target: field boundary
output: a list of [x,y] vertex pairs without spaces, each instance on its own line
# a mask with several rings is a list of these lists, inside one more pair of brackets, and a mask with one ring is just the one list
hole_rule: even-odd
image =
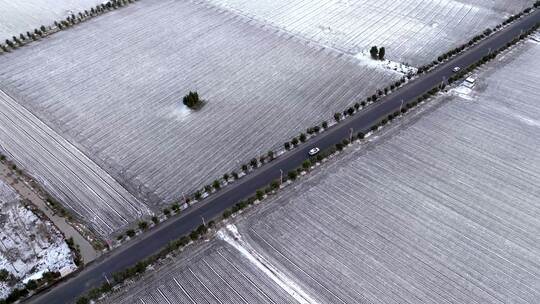
[[36,28],[32,31],[28,31],[25,33],[20,33],[19,36],[14,35],[11,39],[6,39],[4,44],[0,42],[0,54],[8,53],[33,42],[54,34],[68,28],[79,24],[110,11],[111,11],[125,6],[140,0],[110,0],[101,4],[84,11],[76,14],[72,14],[64,20],[54,21],[54,24],[48,26],[42,25],[38,28]]
[[[216,222],[212,221],[206,225],[204,223],[190,233],[189,237],[186,235],[179,239],[170,242],[169,245],[162,249],[157,253],[139,262],[135,265],[115,274],[113,282],[105,282],[99,287],[92,290],[85,296],[80,297],[77,301],[77,304],[84,304],[88,303],[92,300],[99,300],[106,296],[106,294],[121,286],[126,280],[138,278],[150,268],[149,266],[166,258],[172,253],[206,236],[209,230],[216,226]],[[334,157],[347,147],[351,146],[353,140],[362,142],[367,137],[371,136],[374,132],[378,132],[382,130],[386,124],[391,123],[394,119],[399,118],[403,115],[421,105],[432,100],[433,96],[446,89],[447,85],[443,83],[432,88],[419,97],[414,100],[408,102],[397,111],[387,117],[382,117],[368,130],[363,130],[356,135],[352,134],[328,149],[319,153],[319,159],[315,159],[313,167],[311,159],[308,159],[288,176],[287,185],[291,184],[298,179],[298,176],[303,176],[320,165],[328,159]],[[239,202],[231,209],[226,209],[221,217],[215,219],[220,226],[230,217],[239,214],[245,209],[262,201],[270,195],[276,194],[279,189],[284,188],[282,179],[276,188],[275,180],[266,188],[262,190],[257,190],[256,194],[246,199]],[[509,43],[470,65],[460,73],[456,74],[455,80],[449,83],[450,84],[462,78],[472,71],[496,58],[498,54],[506,50],[536,31],[540,25],[538,22],[534,27],[525,33],[520,35]]]

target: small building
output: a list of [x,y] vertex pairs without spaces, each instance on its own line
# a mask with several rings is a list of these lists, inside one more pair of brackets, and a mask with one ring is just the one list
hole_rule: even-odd
[[474,77],[470,76],[468,77],[467,77],[463,83],[463,84],[465,87],[473,89],[472,88],[474,87],[476,80]]

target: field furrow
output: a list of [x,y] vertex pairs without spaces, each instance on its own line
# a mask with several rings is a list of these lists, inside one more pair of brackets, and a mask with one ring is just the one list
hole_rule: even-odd
[[[228,289],[218,287],[225,281],[249,303],[536,303],[540,300],[540,206],[538,185],[540,181],[540,120],[539,61],[540,45],[531,40],[514,48],[474,75],[477,79],[474,89],[465,96],[461,87],[455,88],[401,119],[361,144],[354,146],[282,192],[227,223],[212,241],[206,242],[195,252],[184,252],[182,258],[169,263],[185,271],[186,266],[206,284],[215,282],[213,288],[225,293],[223,302],[234,294]],[[170,275],[171,265],[165,265],[136,285],[154,285]],[[107,300],[113,304],[115,297],[130,294],[130,286]],[[152,286],[142,293],[152,292]]]
[[[401,77],[399,73],[362,64],[356,59],[298,38],[260,23],[205,3],[184,1],[166,1],[144,0],[93,19],[41,41],[0,57],[0,88],[66,138],[103,168],[131,193],[153,206],[180,198],[182,192],[190,193],[228,172],[239,169],[241,164],[274,148],[281,147],[283,142],[366,96],[376,89]],[[202,110],[190,111],[180,100],[191,90],[197,90],[206,103]]]
[[209,2],[259,21],[264,22],[305,39],[354,55],[368,51],[372,45],[385,46],[387,57],[393,60],[414,65],[421,65],[431,61],[444,52],[466,42],[473,36],[499,23],[507,17],[531,5],[533,1],[522,0],[514,1],[498,1],[477,0],[473,1],[451,0],[417,0],[395,1],[352,0],[346,1],[304,0],[270,0],[260,1],[238,0],[209,0]]
[[136,219],[149,214],[149,209],[118,184],[113,178],[67,141],[6,94],[0,90],[0,120],[2,127],[0,131],[0,147],[20,165],[39,180],[43,182],[45,188],[75,211],[77,215],[91,223],[91,228],[100,234],[105,236],[125,226]]

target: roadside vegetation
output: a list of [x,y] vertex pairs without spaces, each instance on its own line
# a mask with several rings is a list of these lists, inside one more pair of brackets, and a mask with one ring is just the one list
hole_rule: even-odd
[[[24,286],[20,287],[14,289],[9,296],[4,299],[0,299],[0,304],[8,304],[15,303],[21,299],[25,298],[33,294],[38,293],[42,290],[55,283],[62,275],[58,272],[45,272],[42,274],[42,278],[35,280],[29,280]],[[12,276],[8,276],[4,281],[9,282],[14,279]],[[0,269],[0,276],[7,271],[4,269]],[[0,277],[0,283],[2,280]]]
[[0,42],[0,54],[10,52],[34,41],[36,41],[60,31],[74,26],[106,12],[120,8],[138,0],[110,0],[89,9],[76,13],[71,14],[64,19],[55,21],[53,24],[48,26],[42,25],[38,28],[18,35],[14,35],[11,39],[6,39],[4,43]]
[[[13,162],[4,155],[0,153],[0,162],[10,168],[12,173],[20,179],[31,186],[39,195],[43,197],[48,207],[52,209],[57,214],[66,219],[66,221],[74,227],[78,227],[77,231],[86,238],[95,250],[103,250],[108,246],[100,238],[91,231],[80,224],[80,219],[74,217],[72,213],[59,202],[47,191],[43,188],[39,182],[20,168]],[[36,208],[35,212],[38,212]]]
[[[185,195],[180,199],[172,203],[170,208],[163,209],[161,216],[157,217],[158,221],[154,221],[154,225],[171,216],[179,213],[190,205],[222,189],[223,187],[248,174],[259,167],[274,160],[276,156],[282,152],[268,151],[268,154],[253,158],[246,164],[242,164],[240,168],[240,174],[235,171],[229,173],[225,173],[222,178],[214,180],[211,184],[203,186],[201,190],[189,195]],[[328,129],[333,125],[341,122],[348,117],[352,116],[372,104],[380,101],[386,96],[392,93],[401,87],[415,76],[410,73],[386,87],[379,89],[365,99],[356,102],[342,111],[334,114],[333,117],[334,121],[330,125],[326,120],[312,127],[308,127],[305,133],[303,132],[283,144],[283,150],[288,151],[294,149],[311,138]],[[383,126],[390,122],[399,115],[405,113],[410,109],[434,95],[440,90],[447,86],[441,83],[441,85],[427,92],[416,100],[404,104],[400,111],[396,112],[381,120],[379,126]],[[472,70],[494,58],[499,52],[494,50],[490,55],[486,55],[482,60],[461,71],[448,79],[448,83],[450,84],[463,77]],[[470,42],[461,47],[450,51],[438,57],[445,57],[445,60],[462,52],[470,44],[474,44],[489,36],[486,30],[483,34],[473,37]],[[527,8],[522,12],[510,17],[502,23],[495,27],[499,29],[512,22],[531,12],[532,8]],[[373,56],[373,59],[384,59],[385,53],[385,48],[381,47],[373,46],[370,52]],[[293,180],[298,176],[299,172],[288,172],[287,176]],[[512,45],[530,34],[530,32],[523,34],[510,44]],[[342,142],[335,145],[335,150],[340,151],[345,146]],[[132,229],[125,234],[132,238],[137,232]],[[425,67],[418,69],[418,76],[427,71]],[[119,240],[125,240],[124,235],[120,234],[117,238]],[[378,126],[374,126],[368,131],[376,131]],[[533,5],[536,9],[540,4],[540,0]],[[356,136],[364,136],[364,133],[360,132]],[[317,156],[324,155],[324,151]],[[239,205],[246,206],[246,202]],[[434,68],[433,64],[429,69]],[[138,229],[142,231],[147,229]]]
[[[287,172],[285,180],[274,181],[265,188],[259,190],[249,199],[242,201],[223,213],[223,218],[227,218],[278,190],[284,181],[295,181],[302,173],[309,171],[312,166],[348,146],[352,140],[363,139],[366,135],[362,131],[343,140],[327,151],[322,151],[315,157],[305,160],[299,169]],[[110,291],[113,285],[122,283],[127,279],[143,273],[147,266],[162,258],[168,254],[204,236],[213,225],[209,223],[207,227],[202,225],[188,235],[176,241],[156,255],[115,276],[115,281],[111,284],[107,283],[92,292],[87,296],[80,299],[78,303],[86,303],[91,299],[99,298],[103,293]],[[227,184],[241,177],[237,171],[223,174],[223,178],[216,179],[211,185],[207,185],[200,190],[173,203],[170,208],[164,208],[163,213],[165,218],[174,213],[180,212],[181,206],[199,200],[210,193],[218,191]],[[335,123],[340,123],[345,117],[353,115],[372,103],[377,102],[404,84],[413,75],[408,75],[390,86],[377,91],[366,99],[358,102],[347,108],[341,113],[335,113],[334,117]],[[416,100],[405,103],[401,111],[392,113],[372,127],[368,132],[377,130],[400,115],[405,113],[438,92],[446,87],[442,85],[427,92]],[[291,149],[306,141],[311,137],[330,127],[329,122],[325,121],[319,125],[310,127],[283,145],[286,150]],[[269,150],[268,153],[252,159],[249,163],[241,166],[240,174],[244,175],[260,166],[273,160],[277,153]],[[462,71],[449,79],[449,83],[456,81],[478,66],[491,60],[501,51],[497,50],[474,65]],[[24,35],[22,34],[18,37],[13,36],[9,44],[6,40],[6,45],[0,45],[1,49],[5,48],[9,51],[23,45]],[[373,52],[372,57],[379,60],[384,59],[385,53],[384,47],[380,48],[375,47],[377,52]],[[185,105],[187,96],[190,100],[187,102],[192,105],[197,104],[193,95],[197,94],[197,100],[199,95],[195,92],[190,92],[183,100]],[[147,230],[150,224],[146,222],[140,222],[137,227],[142,231]],[[113,1],[120,4],[116,7],[112,5],[111,10],[133,1]],[[45,35],[49,32],[37,28],[33,35],[40,36],[39,32]],[[126,235],[135,236],[135,230],[127,230]],[[160,217],[152,218],[153,225],[159,223]],[[525,33],[507,47],[523,38],[530,33]],[[74,16],[72,25],[82,21]],[[63,29],[64,25],[58,22],[57,28]],[[485,38],[492,33],[484,34],[479,39]],[[452,56],[464,50],[462,49],[451,55]],[[446,57],[442,56],[443,61],[450,57]],[[538,7],[538,1],[534,7]],[[426,72],[429,68],[421,72]]]
[[479,42],[495,33],[511,23],[519,19],[523,16],[529,14],[532,10],[540,7],[540,1],[536,1],[533,6],[525,9],[523,11],[509,17],[501,23],[492,28],[485,29],[482,33],[475,36],[465,43],[460,46],[453,49],[440,55],[434,60],[430,63],[425,65],[418,68],[418,74],[422,74],[427,72],[431,70],[435,67],[458,55],[468,48],[474,46]]
[[[322,162],[340,152],[356,140],[363,140],[372,133],[377,131],[397,118],[423,103],[428,101],[435,95],[446,88],[446,84],[440,84],[426,92],[415,100],[407,101],[399,111],[396,111],[382,118],[367,130],[352,134],[338,142],[332,147],[319,153],[315,156],[306,159],[297,169],[287,172],[283,179],[272,181],[269,185],[258,190],[250,197],[237,203],[231,208],[225,210],[222,215],[221,220],[227,219],[239,212],[263,200],[269,195],[275,194],[285,183],[291,183],[297,180],[301,176],[312,170],[315,165]],[[213,221],[205,225],[201,225],[189,234],[169,243],[169,245],[156,254],[123,271],[113,274],[114,281],[103,284],[99,287],[92,290],[86,295],[79,298],[77,302],[79,304],[89,303],[90,301],[99,299],[112,290],[116,286],[122,284],[127,280],[138,276],[145,272],[150,265],[166,257],[173,252],[178,250],[189,244],[202,238],[215,226]],[[527,37],[538,29],[540,24],[537,24],[534,28],[524,33],[502,48],[494,51],[469,67],[465,68],[462,72],[455,75],[450,83],[462,78],[468,73],[480,66],[494,59],[501,52]],[[253,165],[258,162],[255,158]]]

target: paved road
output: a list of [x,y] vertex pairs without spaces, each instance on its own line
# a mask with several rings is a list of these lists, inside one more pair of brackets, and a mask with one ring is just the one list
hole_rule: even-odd
[[287,172],[299,166],[307,157],[307,153],[311,147],[316,146],[324,149],[349,136],[351,127],[356,132],[362,131],[366,133],[374,123],[399,109],[401,105],[401,100],[408,101],[413,100],[452,75],[452,68],[456,66],[465,67],[479,60],[491,50],[495,50],[503,46],[524,31],[530,28],[540,21],[540,11],[537,11],[492,36],[480,44],[429,73],[413,81],[380,102],[374,104],[352,117],[335,126],[294,150],[222,190],[190,210],[150,231],[97,261],[76,276],[60,284],[54,288],[30,300],[29,302],[49,304],[62,303],[69,303],[89,289],[103,283],[105,274],[110,277],[112,273],[121,270],[154,253],[163,247],[170,241],[184,235],[200,225],[203,217],[207,220],[221,215],[224,210],[251,195],[257,190],[267,185],[274,179],[279,178],[279,169]]

